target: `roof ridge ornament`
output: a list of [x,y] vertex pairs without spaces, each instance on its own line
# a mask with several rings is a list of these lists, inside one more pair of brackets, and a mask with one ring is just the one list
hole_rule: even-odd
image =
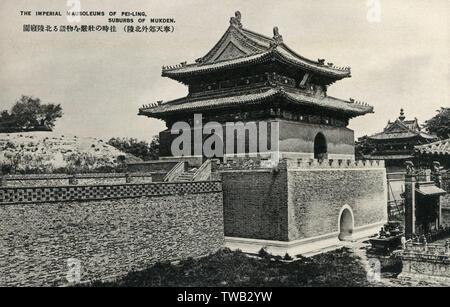
[[235,17],[231,17],[230,20],[230,25],[237,26],[235,27],[242,28],[241,18],[241,14],[240,11],[236,11],[235,13]]
[[270,42],[270,49],[275,49],[279,44],[283,43],[283,39],[282,35],[279,34],[279,30],[277,26],[276,25],[273,29],[273,40],[274,41]]
[[279,34],[279,29],[276,25],[273,29],[273,39],[278,42],[280,43],[283,42],[283,38],[282,35]]
[[404,121],[406,117],[404,115],[404,110],[405,109],[401,108],[400,113],[400,115],[398,119],[401,121]]

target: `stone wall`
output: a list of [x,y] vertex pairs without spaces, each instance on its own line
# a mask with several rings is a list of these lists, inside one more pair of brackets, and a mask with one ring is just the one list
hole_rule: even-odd
[[[267,148],[260,148],[259,143],[256,144],[256,152],[264,152],[268,149],[275,149],[271,144],[272,134],[271,125],[277,123],[279,128],[279,134],[276,138],[279,142],[279,152],[287,156],[290,154],[303,158],[314,158],[314,140],[318,133],[322,133],[326,138],[328,157],[335,159],[354,159],[354,131],[348,128],[322,124],[316,124],[280,119],[273,119],[267,120],[249,121],[256,124],[256,133],[259,135],[262,128],[261,123],[267,124]],[[170,129],[160,132],[160,156],[169,158],[172,156],[171,149],[171,143],[180,135],[171,133]],[[234,153],[242,154],[252,152],[249,144],[250,137],[248,130],[242,142],[238,142],[237,132],[231,139],[234,141]],[[232,152],[226,151],[227,146],[233,146],[233,144],[227,144],[227,126],[222,124],[223,142],[224,153],[230,154]],[[194,155],[195,131],[192,127],[191,131],[187,131],[191,136],[191,144],[190,155]],[[203,142],[208,138],[209,134],[204,134],[201,132]],[[238,150],[238,146],[243,143],[244,151]]]
[[178,162],[179,161],[166,161],[157,160],[153,161],[149,161],[132,163],[127,163],[127,170],[130,172],[166,172],[166,173],[172,169]]
[[154,183],[132,184],[106,185],[75,185],[50,187],[44,186],[40,187],[36,186],[26,187],[0,187],[0,204],[31,203],[53,202],[64,201],[97,200],[123,198],[128,198],[144,196],[159,196],[179,194],[200,193],[204,193],[220,191],[220,182],[210,181],[199,181],[195,182],[186,182],[178,183],[174,182],[168,183]]
[[140,184],[93,186],[55,187],[42,187],[31,190],[24,188],[0,188],[0,218],[1,222],[0,241],[0,286],[23,285],[29,286],[62,285],[67,284],[68,258],[74,258],[81,262],[81,282],[123,275],[132,270],[140,270],[153,263],[160,261],[171,261],[189,257],[201,256],[215,251],[223,246],[223,216],[221,183],[212,182]]
[[354,132],[350,129],[343,127],[336,127],[332,126],[298,122],[293,121],[279,120],[280,124],[280,142],[279,147],[281,152],[302,153],[308,153],[310,158],[314,158],[314,141],[316,136],[319,132],[324,135],[327,143],[327,150],[329,158],[341,159],[344,158],[354,157]]
[[384,168],[376,169],[362,169],[334,169],[310,170],[296,169],[288,171],[289,211],[289,240],[295,240],[323,235],[339,231],[339,215],[342,208],[346,205],[352,209],[355,229],[368,225],[385,222],[387,218],[387,210],[385,174]]
[[222,177],[224,200],[224,224],[225,236],[273,240],[287,240],[287,200],[286,171],[282,170],[277,173],[268,169],[266,170],[252,170],[246,171],[244,170],[222,171]]
[[[349,207],[353,213],[355,230],[387,222],[387,206],[386,175],[384,164],[380,162],[342,161],[330,161],[326,160],[320,163],[316,160],[300,161],[287,160],[274,169],[219,170],[222,177],[224,196],[224,222],[225,236],[267,240],[290,241],[311,238],[323,235],[334,234],[339,231],[339,214],[344,206]],[[256,167],[253,163],[251,168]]]

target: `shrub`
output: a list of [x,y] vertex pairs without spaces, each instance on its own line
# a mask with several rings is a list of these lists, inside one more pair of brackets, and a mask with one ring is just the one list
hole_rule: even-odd
[[150,143],[143,141],[139,141],[134,138],[112,138],[106,143],[112,146],[123,152],[131,154],[135,156],[143,159],[144,161],[149,160],[157,160],[159,156],[159,137],[155,136]]
[[270,259],[272,256],[272,255],[268,253],[266,248],[264,247],[263,247],[259,250],[258,255],[259,256],[262,258],[266,259]]
[[293,259],[287,252],[283,258],[284,260],[288,261],[293,260]]

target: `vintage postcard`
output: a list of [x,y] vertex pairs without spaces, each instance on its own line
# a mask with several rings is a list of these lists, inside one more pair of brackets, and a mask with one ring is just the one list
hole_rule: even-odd
[[175,303],[278,302],[282,287],[438,287],[450,285],[450,4],[449,0],[305,0],[291,1],[245,0],[214,1],[200,0],[72,0],[50,1],[5,0],[0,3],[0,287],[172,287],[166,298]]

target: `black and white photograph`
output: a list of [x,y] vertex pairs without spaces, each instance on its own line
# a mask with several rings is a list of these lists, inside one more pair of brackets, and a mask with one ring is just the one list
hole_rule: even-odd
[[143,288],[170,289],[163,301],[176,304],[274,303],[281,298],[280,288],[290,288],[293,294],[306,287],[450,287],[450,38],[450,0],[222,0],[60,0],[2,0],[0,8],[0,287]]

